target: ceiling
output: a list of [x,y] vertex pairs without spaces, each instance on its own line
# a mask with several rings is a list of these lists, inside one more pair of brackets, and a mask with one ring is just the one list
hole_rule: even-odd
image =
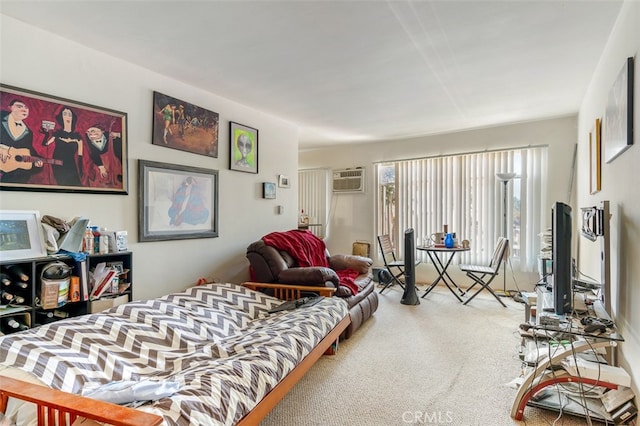
[[296,124],[300,129],[300,149],[348,143],[398,139],[576,114],[622,4],[622,0],[477,1],[364,1],[127,1],[1,0],[1,13],[138,65]]

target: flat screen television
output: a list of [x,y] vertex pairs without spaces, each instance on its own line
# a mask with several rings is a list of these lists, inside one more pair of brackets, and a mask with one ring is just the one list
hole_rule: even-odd
[[569,314],[572,310],[572,255],[571,251],[572,231],[572,211],[570,206],[562,202],[555,202],[552,208],[552,253],[553,275],[553,290],[554,310],[556,314],[560,315]]

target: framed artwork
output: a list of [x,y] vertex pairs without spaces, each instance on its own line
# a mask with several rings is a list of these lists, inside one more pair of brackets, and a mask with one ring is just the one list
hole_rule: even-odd
[[289,188],[290,186],[289,180],[288,176],[283,175],[279,175],[278,178],[278,186],[282,188]]
[[272,182],[263,182],[263,198],[268,199],[275,199],[276,197],[276,184]]
[[218,237],[218,170],[139,160],[139,180],[140,186],[138,198],[139,210],[139,242],[153,241]]
[[47,255],[46,247],[44,243],[43,233],[40,218],[39,211],[0,210],[0,260],[16,260],[32,258],[43,257]]
[[609,92],[607,104],[603,123],[602,136],[604,147],[605,162],[609,163],[619,156],[633,144],[633,90],[634,64],[633,57],[628,57]]
[[152,144],[216,158],[218,157],[218,132],[219,114],[179,99],[154,91],[153,96],[153,129]]
[[127,151],[127,114],[79,102],[0,84],[1,121],[0,126],[0,190],[21,190],[122,194],[128,194]]
[[251,173],[258,173],[258,130],[235,122],[230,122],[230,169],[233,170]]
[[600,119],[595,119],[595,125],[589,135],[590,177],[590,193],[595,194],[601,190],[601,124]]

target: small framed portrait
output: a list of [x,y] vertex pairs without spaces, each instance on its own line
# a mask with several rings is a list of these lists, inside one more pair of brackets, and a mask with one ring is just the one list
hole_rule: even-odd
[[258,130],[235,122],[230,122],[230,169],[232,170],[258,174]]
[[263,182],[263,198],[268,199],[275,199],[276,197],[276,184],[272,182]]
[[279,175],[278,178],[278,186],[282,188],[288,188],[290,187],[289,178],[288,176],[283,175]]

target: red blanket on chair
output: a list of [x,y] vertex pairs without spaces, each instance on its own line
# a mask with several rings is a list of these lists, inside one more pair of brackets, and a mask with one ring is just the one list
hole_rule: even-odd
[[[262,239],[266,244],[281,250],[287,251],[297,262],[300,267],[318,266],[330,268],[326,253],[326,246],[323,240],[319,238],[307,230],[294,230],[282,232],[274,232],[264,236]],[[340,284],[350,289],[353,295],[357,294],[359,288],[355,283],[355,278],[360,274],[356,271],[351,269],[347,269],[336,272],[340,280]]]

